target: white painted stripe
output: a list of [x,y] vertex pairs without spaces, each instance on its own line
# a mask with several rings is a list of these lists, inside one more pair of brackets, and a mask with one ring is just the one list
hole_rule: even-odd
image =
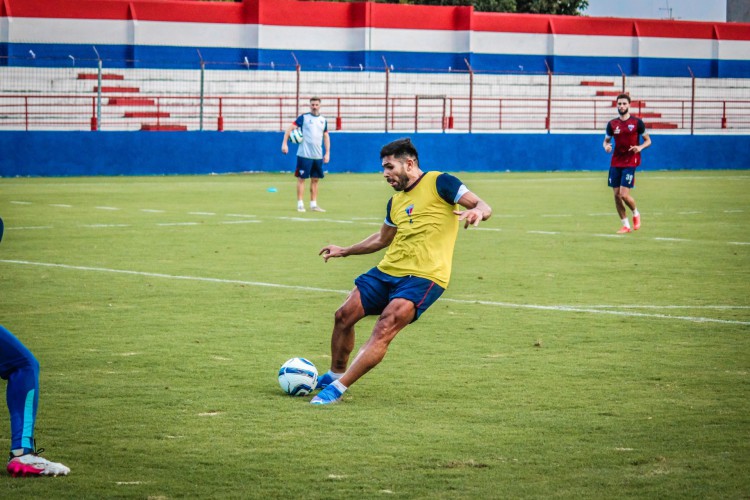
[[31,202],[21,201],[10,201],[11,204],[27,205],[31,205],[32,204]]
[[49,204],[49,206],[60,208],[71,208],[72,206],[73,205],[63,204]]
[[[368,36],[369,28],[343,28],[321,27],[280,26],[264,25],[258,29],[257,43],[252,44],[253,47],[260,47],[265,50],[310,50],[333,51],[361,51],[368,50],[372,36]],[[399,50],[403,50],[406,46],[402,46]]]
[[31,229],[29,230],[40,229],[51,229],[54,227],[52,226],[20,226],[18,227],[5,227],[5,231],[12,230],[24,230]]
[[254,24],[199,23],[181,22],[147,21],[138,21],[136,44],[141,45],[202,47],[231,47],[258,48],[259,26]]
[[520,55],[536,55],[547,54],[552,44],[552,39],[551,35],[520,33],[473,32],[472,35],[473,52],[479,54],[487,54],[510,53]]
[[[371,45],[369,49],[375,51],[416,52],[439,53],[462,53],[470,51],[471,32],[467,31],[439,30],[421,30],[378,28],[371,28],[370,35]],[[516,46],[496,46],[493,53],[498,53],[498,47],[505,49],[514,49]],[[507,51],[515,53],[514,50]]]
[[166,212],[164,210],[154,209],[140,209],[141,212],[152,213],[162,213]]
[[539,231],[531,230],[526,233],[533,234],[553,235],[557,235],[561,233],[558,232],[548,231]]
[[161,226],[191,226],[198,225],[201,223],[195,222],[177,222],[173,223],[159,223],[156,225]]
[[118,227],[130,227],[130,224],[84,224],[79,227],[99,228]]
[[188,215],[199,215],[212,216],[216,215],[216,213],[206,212],[188,212]]
[[258,217],[255,215],[237,214],[226,214],[227,217],[234,217],[247,218],[251,218]]
[[729,244],[732,245],[750,245],[750,242],[731,242],[730,240]]
[[255,219],[257,220],[245,220],[227,221],[223,221],[219,223],[221,224],[236,224],[257,223],[261,223],[262,221]]
[[714,51],[714,41],[705,39],[673,38],[651,37],[642,37],[638,39],[640,57],[657,58],[684,59],[711,59],[715,56]]
[[555,55],[580,57],[582,56],[605,57],[638,57],[638,39],[632,37],[614,36],[580,35],[554,35],[554,49]]
[[102,206],[96,206],[95,209],[105,210],[112,211],[116,211],[120,210],[120,209],[116,207]]
[[[12,22],[12,41],[32,41],[36,43],[65,44],[65,43],[80,44],[124,45],[133,43],[129,34],[132,21],[93,19],[34,18],[24,17],[13,17]],[[92,50],[92,58],[95,55]]]
[[466,53],[508,55],[552,55],[582,57],[645,57],[649,58],[747,60],[750,53],[750,41],[689,38],[641,37],[593,35],[522,33],[427,29],[423,30],[369,27],[354,27],[350,28],[217,23],[126,20],[13,17],[5,38],[11,43],[31,41],[44,44],[117,45],[234,48],[277,50],[354,51],[385,51],[439,53]]
[[659,237],[655,237],[652,239],[659,241],[664,241],[683,242],[687,242],[692,240],[679,238]]
[[[47,267],[92,272],[98,272],[192,281],[231,284],[308,291],[316,291],[325,293],[348,294],[351,290],[340,290],[294,285],[288,285],[251,281],[166,274],[83,266],[16,260],[10,260],[0,259],[2,263]],[[469,300],[443,298],[439,300],[449,302],[469,305],[476,304],[499,307],[568,312],[616,315],[621,316],[651,318],[696,322],[707,322],[725,324],[750,325],[750,321],[726,320],[705,317],[677,316],[602,309],[596,307],[555,305],[518,304],[513,303],[479,300]]]

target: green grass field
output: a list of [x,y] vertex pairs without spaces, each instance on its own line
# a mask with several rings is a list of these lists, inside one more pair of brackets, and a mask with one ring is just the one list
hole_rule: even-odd
[[[496,215],[478,229],[460,230],[451,285],[440,301],[396,338],[384,362],[351,388],[340,405],[320,408],[282,394],[275,377],[279,366],[290,357],[305,356],[326,371],[333,314],[359,274],[378,262],[379,254],[323,262],[317,253],[326,243],[352,244],[379,229],[391,189],[379,175],[331,174],[321,184],[320,202],[328,213],[296,213],[293,177],[279,174],[184,177],[32,178],[0,179],[0,211],[7,228],[0,250],[0,321],[30,347],[42,364],[37,440],[47,457],[73,469],[66,478],[16,479],[0,473],[0,498],[304,498],[335,499],[371,498],[474,499],[749,498],[750,481],[750,172],[642,172],[634,193],[643,216],[643,229],[630,235],[614,235],[619,226],[605,172],[511,174],[457,173],[465,183],[493,206]],[[0,413],[0,449],[9,447],[8,412]],[[374,318],[365,318],[358,330],[358,344],[368,337]]]

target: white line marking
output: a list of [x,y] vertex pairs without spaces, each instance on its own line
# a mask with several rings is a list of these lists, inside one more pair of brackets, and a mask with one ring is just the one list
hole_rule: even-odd
[[221,221],[220,224],[237,224],[256,223],[260,223],[263,221],[257,220],[239,220],[235,221]]
[[175,223],[158,223],[157,226],[191,226],[198,225],[201,223],[195,222],[177,222]]
[[54,227],[52,226],[26,226],[22,227],[6,227],[5,230],[12,230],[41,229],[51,229]]
[[527,231],[527,233],[532,234],[538,234],[551,235],[555,235],[560,234],[559,232],[545,231],[540,231],[530,230],[532,231]]
[[542,214],[541,217],[551,218],[568,217],[573,217],[573,214]]
[[667,241],[684,242],[688,242],[692,240],[687,239],[678,238],[660,237],[655,237],[652,239],[659,241]]
[[79,227],[98,228],[119,227],[130,227],[130,224],[84,224]]
[[499,232],[503,230],[500,228],[494,228],[478,227],[474,227],[473,230],[486,231],[492,231]]
[[217,213],[206,212],[188,212],[189,215],[198,215],[215,216],[216,214]]
[[154,209],[140,209],[141,212],[152,213],[162,213],[166,212],[164,210]]
[[32,203],[33,202],[19,201],[10,201],[11,204],[27,205],[31,205]]
[[724,210],[724,213],[744,213],[744,210]]
[[226,214],[227,217],[233,217],[248,218],[252,218],[257,217],[256,215],[238,214]]
[[592,236],[598,237],[615,238],[622,238],[623,236],[624,235],[616,234],[603,234],[599,233],[601,234],[593,234]]
[[703,212],[699,211],[683,211],[681,212],[677,212],[678,215],[689,215],[700,214]]
[[121,209],[116,207],[102,206],[97,206],[95,207],[96,209],[112,211],[117,211]]
[[71,208],[72,206],[73,205],[63,204],[50,204],[49,206],[61,208]]
[[[750,306],[734,305],[648,305],[635,304],[631,305],[590,305],[585,307],[594,308],[614,309],[618,308],[627,309],[706,309],[725,310],[740,309],[744,310],[746,309],[750,310]],[[578,306],[568,305],[567,307],[576,307]]]
[[291,217],[278,217],[277,219],[283,220],[287,220],[303,222],[327,222],[349,224],[353,224],[353,220],[341,220],[321,218],[313,218]]
[[[191,281],[232,284],[238,284],[263,287],[340,294],[348,294],[351,290],[341,290],[302,286],[239,280],[167,274],[82,266],[15,260],[0,259],[4,263],[57,268],[84,271],[99,272]],[[750,321],[726,320],[702,317],[684,316],[676,316],[601,309],[583,306],[517,304],[505,302],[441,298],[440,300],[454,303],[471,305],[475,304],[500,307],[566,312],[581,312],[622,316],[664,319],[704,323],[715,323],[741,325],[750,325]]]
[[729,244],[734,245],[750,245],[750,242],[729,242]]

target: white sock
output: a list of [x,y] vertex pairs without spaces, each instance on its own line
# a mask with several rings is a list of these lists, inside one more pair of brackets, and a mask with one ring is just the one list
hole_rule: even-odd
[[312,200],[311,199],[310,206],[311,208],[315,208],[317,205],[316,201]]
[[335,380],[337,380],[341,378],[344,374],[345,373],[338,373],[334,372],[331,370],[330,370],[326,373],[329,375]]
[[637,208],[633,210],[633,216],[636,217],[640,215],[639,211],[637,209]]
[[297,208],[304,208],[304,202],[302,200],[298,200],[297,206],[299,207]]
[[347,387],[342,384],[339,380],[336,380],[331,383],[331,385],[335,387],[339,390],[339,392],[343,394],[347,389]]
[[630,226],[628,218],[627,217],[623,219],[622,218],[622,223],[624,227],[626,227],[630,228]]

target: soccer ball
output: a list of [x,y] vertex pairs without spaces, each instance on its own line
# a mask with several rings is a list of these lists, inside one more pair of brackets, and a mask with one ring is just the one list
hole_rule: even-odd
[[299,128],[294,128],[290,133],[289,139],[291,143],[297,144],[301,143],[303,139],[303,135],[301,129]]
[[312,362],[304,358],[292,358],[285,362],[279,369],[278,378],[281,388],[288,394],[294,396],[303,396],[309,394],[316,387],[318,375],[318,371]]

